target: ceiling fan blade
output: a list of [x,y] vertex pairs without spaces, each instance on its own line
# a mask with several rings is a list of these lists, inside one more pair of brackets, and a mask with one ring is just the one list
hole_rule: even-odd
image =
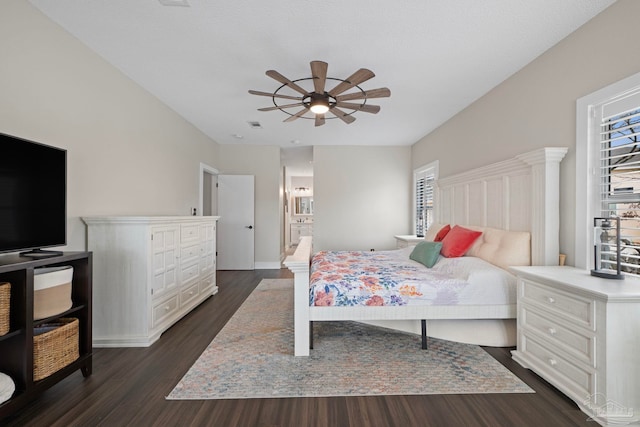
[[267,70],[266,75],[286,85],[292,89],[304,95],[309,93],[304,89],[278,72],[274,70]]
[[381,98],[386,97],[390,97],[391,94],[389,88],[377,88],[379,89],[374,89],[362,92],[356,92],[348,94],[342,95],[336,97],[337,101],[342,101],[358,99]]
[[299,100],[301,101],[303,99],[302,97],[298,97],[286,95],[277,94],[252,90],[247,91],[251,94],[255,95],[266,96],[270,97],[286,99]]
[[355,121],[356,119],[352,116],[341,110],[335,107],[334,107],[329,110],[329,111],[337,117],[339,118],[346,123],[349,124]]
[[379,112],[381,107],[377,105],[365,104],[361,104],[342,102],[337,102],[336,106],[343,108],[351,109],[365,112],[375,114]]
[[320,61],[313,61],[309,64],[311,65],[311,69],[315,93],[323,94],[326,80],[328,65],[326,62]]
[[306,108],[304,108],[293,115],[284,120],[284,122],[290,122],[295,120],[307,113],[309,110]]
[[285,108],[289,108],[303,106],[305,105],[301,102],[299,103],[282,105],[271,107],[259,108],[258,111],[271,111]]
[[316,114],[315,119],[315,126],[321,126],[325,124],[325,118],[324,114]]
[[376,75],[373,72],[367,69],[361,68],[335,87],[330,91],[328,92],[331,96],[335,97],[341,93],[372,78]]

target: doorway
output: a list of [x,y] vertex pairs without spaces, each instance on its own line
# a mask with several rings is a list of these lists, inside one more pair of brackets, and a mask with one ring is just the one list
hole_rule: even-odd
[[198,213],[203,216],[214,216],[218,215],[217,198],[217,178],[219,174],[218,170],[210,166],[200,162],[199,199]]

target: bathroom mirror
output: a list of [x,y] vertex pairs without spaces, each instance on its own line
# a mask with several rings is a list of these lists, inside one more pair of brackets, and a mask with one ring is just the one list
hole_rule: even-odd
[[293,203],[294,205],[293,209],[295,215],[313,215],[313,197],[304,196],[306,197],[294,197]]

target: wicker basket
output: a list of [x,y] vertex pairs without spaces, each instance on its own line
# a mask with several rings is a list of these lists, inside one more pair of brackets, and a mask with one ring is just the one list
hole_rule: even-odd
[[8,333],[10,329],[10,291],[11,285],[7,282],[0,282],[0,336],[4,335]]
[[60,318],[53,322],[40,325],[34,329],[34,368],[33,377],[34,381],[40,380],[50,375],[68,365],[79,358],[79,321],[75,318]]

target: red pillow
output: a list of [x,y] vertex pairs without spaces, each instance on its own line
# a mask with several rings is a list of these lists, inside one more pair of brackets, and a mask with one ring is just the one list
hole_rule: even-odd
[[439,242],[443,241],[444,237],[448,234],[451,229],[450,225],[448,223],[447,225],[440,229],[436,235],[434,239],[434,242]]
[[482,232],[464,228],[456,225],[446,235],[442,241],[442,245],[441,254],[445,257],[459,257],[463,256],[482,233]]

